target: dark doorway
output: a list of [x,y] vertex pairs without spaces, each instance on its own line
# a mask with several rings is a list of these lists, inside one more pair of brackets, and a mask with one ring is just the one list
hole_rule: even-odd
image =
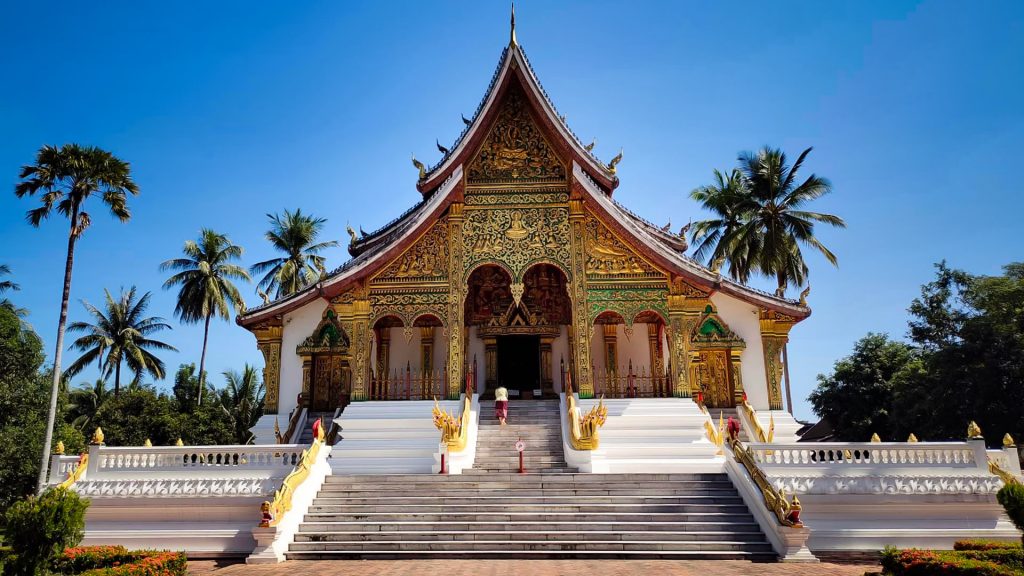
[[536,336],[520,336],[503,336],[497,338],[498,372],[498,384],[508,389],[511,396],[517,396],[514,391],[519,391],[518,398],[531,397],[534,390],[540,389],[540,338]]

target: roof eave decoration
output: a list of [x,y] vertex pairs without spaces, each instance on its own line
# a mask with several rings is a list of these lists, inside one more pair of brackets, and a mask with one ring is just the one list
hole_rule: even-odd
[[436,165],[422,173],[416,188],[425,195],[431,194],[457,165],[466,165],[486,134],[500,94],[509,82],[518,79],[527,93],[553,127],[572,155],[575,162],[579,163],[607,194],[618,186],[619,181],[616,175],[616,167],[622,156],[621,152],[608,165],[599,160],[569,127],[564,117],[559,115],[550,98],[540,83],[521,46],[513,41],[503,50],[498,66],[484,95],[473,116],[448,152]]

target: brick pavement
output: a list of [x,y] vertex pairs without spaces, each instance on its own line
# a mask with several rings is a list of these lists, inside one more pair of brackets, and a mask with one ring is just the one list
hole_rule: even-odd
[[240,563],[229,564],[210,561],[194,561],[189,563],[190,573],[199,576],[384,576],[420,576],[436,574],[447,576],[507,576],[511,575],[538,576],[576,576],[589,573],[604,576],[627,576],[638,574],[645,576],[838,576],[861,576],[867,571],[881,570],[876,564],[849,564],[753,563],[742,561],[615,560],[358,560],[346,561],[290,561],[274,565],[251,566]]

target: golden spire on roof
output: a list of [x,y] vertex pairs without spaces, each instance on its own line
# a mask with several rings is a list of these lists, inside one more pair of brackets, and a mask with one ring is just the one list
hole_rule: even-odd
[[517,45],[517,40],[515,30],[515,19],[514,4],[514,0],[512,0],[511,5],[511,15],[510,38],[510,45]]

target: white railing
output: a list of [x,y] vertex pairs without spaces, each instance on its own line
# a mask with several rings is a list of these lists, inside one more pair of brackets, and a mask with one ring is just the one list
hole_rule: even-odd
[[304,446],[292,444],[248,446],[182,446],[160,447],[117,447],[95,446],[90,451],[89,478],[126,474],[158,472],[201,472],[206,474],[231,471],[246,472],[264,471],[288,473],[299,460]]
[[77,455],[52,455],[51,459],[48,484],[60,484],[66,480],[71,472],[75,470],[81,458]]
[[965,468],[979,468],[974,448],[963,442],[948,442],[922,443],[833,443],[777,444],[751,443],[748,447],[755,461],[762,466],[777,466],[839,469],[854,466],[924,467]]

